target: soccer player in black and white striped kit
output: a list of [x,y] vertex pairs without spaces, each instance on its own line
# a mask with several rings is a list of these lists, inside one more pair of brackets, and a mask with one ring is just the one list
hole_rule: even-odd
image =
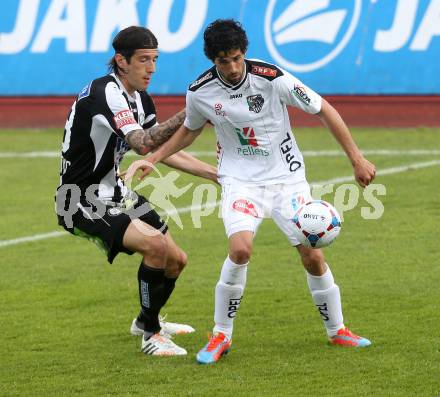
[[[145,28],[132,26],[118,32],[112,43],[115,53],[109,64],[111,73],[89,83],[80,93],[73,104],[66,123],[62,147],[60,181],[56,195],[56,204],[59,224],[71,233],[91,240],[104,250],[110,263],[120,251],[129,254],[140,253],[143,258],[138,271],[138,279],[141,308],[139,315],[133,320],[130,331],[135,335],[142,335],[141,351],[150,355],[185,355],[186,350],[176,345],[170,338],[175,334],[194,332],[193,328],[187,325],[161,321],[158,314],[172,293],[177,278],[186,265],[187,256],[174,242],[165,223],[151,207],[145,198],[132,192],[119,177],[119,165],[127,151],[132,149],[138,154],[143,155],[153,150],[173,135],[182,124],[186,115],[184,109],[163,123],[157,123],[154,103],[146,91],[156,67],[158,52],[158,42],[153,33]],[[194,175],[217,181],[217,169],[183,152],[179,152],[165,160],[165,164]]]

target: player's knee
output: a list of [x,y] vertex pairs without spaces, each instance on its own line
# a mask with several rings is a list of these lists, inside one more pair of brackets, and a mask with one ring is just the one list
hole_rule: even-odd
[[179,250],[168,256],[167,260],[166,269],[166,273],[168,277],[174,277],[172,278],[178,277],[183,270],[187,263],[187,258],[188,258],[186,253],[180,249]]
[[308,272],[314,275],[320,275],[324,273],[326,269],[325,260],[323,253],[320,249],[309,249],[301,252],[301,258],[304,266]]
[[182,250],[179,250],[176,261],[176,265],[178,269],[179,273],[184,269],[187,264],[188,258],[187,254]]
[[153,237],[149,236],[145,236],[142,251],[143,256],[147,263],[158,264],[165,264],[167,256],[167,245],[164,235],[160,234]]
[[237,247],[233,247],[230,252],[229,256],[232,261],[237,264],[244,264],[248,262],[249,262],[252,252],[252,246],[250,246],[244,244]]

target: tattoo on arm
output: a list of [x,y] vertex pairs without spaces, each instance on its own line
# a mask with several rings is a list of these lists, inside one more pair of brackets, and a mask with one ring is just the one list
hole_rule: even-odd
[[184,109],[166,121],[162,123],[145,130],[136,130],[128,134],[125,139],[131,148],[138,154],[143,155],[157,148],[169,139],[178,129],[182,125],[186,115],[185,109]]

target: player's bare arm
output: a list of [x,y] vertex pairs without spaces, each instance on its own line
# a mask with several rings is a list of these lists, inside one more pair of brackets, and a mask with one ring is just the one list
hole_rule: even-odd
[[214,166],[204,162],[183,151],[180,151],[163,160],[162,159],[162,163],[174,168],[196,176],[197,176],[213,181],[217,183],[217,168]]
[[141,170],[141,174],[139,178],[141,180],[151,172],[153,165],[166,159],[190,145],[202,131],[202,128],[195,130],[190,130],[183,125],[182,125],[174,135],[152,154],[148,158],[148,160],[139,160],[132,163],[125,174],[125,181],[132,179],[137,170]]
[[325,99],[322,99],[322,105],[321,110],[318,114],[320,117],[322,122],[328,127],[332,134],[344,150],[351,162],[354,169],[355,178],[359,185],[365,187],[371,183],[375,176],[375,166],[364,157],[355,143],[349,130],[345,123],[335,108],[330,105]]
[[125,139],[131,148],[139,155],[145,155],[158,147],[169,139],[178,129],[183,123],[186,113],[184,108],[183,110],[164,122],[144,130],[136,130],[128,134]]

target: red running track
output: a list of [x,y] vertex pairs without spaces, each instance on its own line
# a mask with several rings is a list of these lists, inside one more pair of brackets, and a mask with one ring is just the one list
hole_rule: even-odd
[[[440,95],[432,96],[326,96],[326,98],[340,113],[349,126],[354,127],[416,127],[420,126],[433,127],[440,127]],[[73,97],[0,97],[0,128],[39,128],[54,127],[63,128],[66,118],[74,99]],[[158,120],[162,121],[171,116],[184,106],[184,96],[153,96],[158,113]],[[320,125],[319,118],[306,114],[301,111],[289,108],[291,119],[294,125],[299,127]]]

